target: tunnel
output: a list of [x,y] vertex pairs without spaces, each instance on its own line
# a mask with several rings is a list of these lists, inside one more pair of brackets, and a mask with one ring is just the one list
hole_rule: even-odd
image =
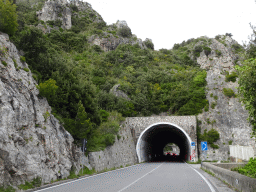
[[[162,161],[170,160],[171,161],[190,161],[191,149],[191,143],[192,141],[188,134],[180,127],[177,125],[170,123],[163,122],[159,122],[151,125],[144,130],[140,135],[137,141],[136,147],[136,151],[138,158],[139,162]],[[164,147],[169,143],[175,143],[179,147],[180,151],[179,155],[172,158],[165,155],[163,151]]]

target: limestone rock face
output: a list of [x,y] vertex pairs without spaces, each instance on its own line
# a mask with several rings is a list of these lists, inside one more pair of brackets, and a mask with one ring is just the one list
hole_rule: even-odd
[[[197,60],[197,62],[202,68],[207,70],[207,79],[206,77],[208,91],[206,96],[209,103],[209,111],[198,115],[198,119],[202,121],[201,128],[203,133],[205,129],[209,131],[212,128],[216,129],[220,134],[220,140],[216,142],[220,148],[215,150],[209,147],[207,160],[227,160],[229,157],[229,141],[232,141],[232,145],[253,146],[256,156],[256,144],[254,139],[249,137],[252,129],[247,120],[249,116],[248,112],[240,103],[238,98],[233,97],[229,98],[223,94],[223,88],[231,88],[237,95],[237,87],[240,85],[236,82],[225,82],[225,71],[228,71],[230,73],[235,70],[234,68],[235,64],[235,60],[239,58],[238,55],[234,54],[231,48],[232,44],[238,43],[230,37],[225,38],[226,47],[221,43],[215,39],[212,39],[212,43],[209,46],[212,50],[208,57],[206,56],[204,52],[201,52],[200,56]],[[222,53],[219,58],[215,53],[216,48]],[[210,105],[215,102],[217,104],[214,109]],[[206,122],[208,118],[208,122],[212,122],[217,121],[212,125]],[[217,99],[214,98],[214,96],[217,96]],[[220,37],[224,39],[224,36]],[[203,158],[201,152],[201,158]],[[211,97],[211,93],[213,96]]]
[[[101,16],[94,10],[92,8],[90,4],[89,3],[77,0],[70,1],[64,0],[49,0],[47,1],[46,1],[42,9],[43,10],[38,11],[37,14],[38,19],[43,21],[45,22],[51,20],[55,21],[58,19],[62,21],[62,26],[60,26],[64,29],[70,29],[72,26],[71,18],[72,16],[76,16],[81,17],[76,13],[72,13],[71,5],[76,5],[78,9],[78,11],[86,12],[90,12],[94,13],[95,16],[91,18],[94,22],[100,22],[103,20]],[[45,31],[42,27],[43,26],[37,26],[42,29]],[[48,28],[45,32],[50,32]]]
[[105,38],[101,38],[97,35],[92,35],[88,40],[89,43],[93,45],[97,45],[101,47],[102,50],[107,51],[115,50],[118,46],[120,44],[129,44],[134,45],[138,43],[138,44],[142,49],[146,49],[147,48],[146,46],[140,38],[139,40],[139,38],[135,40],[136,39],[128,38],[116,37],[111,34],[108,35],[111,37]]
[[128,25],[126,21],[122,20],[120,21],[118,20],[116,24],[117,28],[128,27]]
[[[23,184],[27,181],[31,182],[34,178],[38,176],[42,178],[42,183],[49,183],[52,179],[55,180],[60,177],[64,178],[68,176],[72,166],[76,167],[77,173],[81,168],[81,163],[91,169],[91,167],[88,163],[88,159],[83,155],[81,149],[77,147],[73,144],[74,139],[63,127],[55,117],[51,113],[51,108],[45,98],[38,98],[39,91],[36,87],[37,83],[32,76],[31,71],[27,72],[23,69],[29,67],[25,62],[21,62],[19,53],[15,46],[9,40],[8,34],[0,33],[0,48],[8,51],[0,55],[0,88],[0,178],[0,185],[10,185],[10,183],[15,186]],[[18,70],[15,68],[14,59],[16,61]],[[7,62],[7,66],[3,65],[3,61]],[[47,117],[47,112],[49,113]]]
[[115,96],[124,98],[128,100],[132,100],[122,91],[117,89],[120,87],[120,84],[116,84],[118,85],[114,85],[112,89],[111,88],[110,93],[114,94]]
[[54,20],[60,19],[62,22],[62,28],[66,29],[70,29],[72,25],[71,24],[71,10],[68,6],[68,1],[66,0],[59,0],[51,1],[53,0],[49,0],[47,1],[46,1],[42,9],[43,10],[38,11],[37,14],[38,19],[43,21],[45,22],[50,20]]

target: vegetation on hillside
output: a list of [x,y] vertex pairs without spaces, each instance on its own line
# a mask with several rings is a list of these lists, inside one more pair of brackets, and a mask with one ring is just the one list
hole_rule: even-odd
[[[196,59],[203,50],[207,56],[212,50],[208,47],[212,41],[207,38],[190,39],[179,44],[175,44],[172,50],[162,49],[154,52],[154,44],[150,41],[144,42],[149,49],[141,49],[139,45],[121,44],[113,51],[103,52],[98,45],[91,46],[87,40],[90,36],[96,34],[101,37],[113,35],[118,37],[134,38],[129,28],[118,29],[115,25],[107,26],[104,21],[94,22],[95,12],[79,12],[80,18],[73,15],[78,13],[78,9],[75,5],[71,5],[72,13],[72,28],[68,30],[56,29],[46,34],[36,27],[40,23],[50,26],[59,25],[53,22],[45,23],[37,20],[36,13],[42,6],[43,0],[36,5],[32,7],[28,2],[21,2],[17,5],[18,25],[16,33],[11,35],[11,40],[18,48],[23,50],[25,54],[22,60],[27,62],[34,78],[38,83],[41,97],[46,97],[53,110],[52,112],[72,135],[77,143],[83,138],[88,138],[88,150],[93,151],[102,149],[114,143],[120,124],[124,119],[123,117],[138,116],[146,116],[166,112],[170,115],[196,115],[209,108],[209,104],[205,97],[206,71],[201,69],[196,63]],[[120,89],[128,95],[131,100],[117,97],[108,92],[116,84],[121,84]],[[233,81],[236,77],[232,74],[227,79]]]
[[[40,23],[34,13],[41,5],[32,7],[29,3],[23,2],[17,5],[18,23],[18,29],[11,39],[19,49],[23,50],[25,54],[23,58],[28,64],[33,76],[38,83],[41,97],[46,97],[53,110],[52,112],[64,125],[65,129],[71,133],[77,143],[83,138],[88,138],[88,150],[91,151],[103,149],[107,146],[113,144],[118,131],[120,122],[125,120],[121,117],[136,116],[145,116],[167,112],[171,115],[194,115],[200,113],[208,102],[205,98],[206,72],[196,65],[195,61],[190,59],[189,55],[192,51],[185,47],[181,46],[173,51],[164,49],[155,52],[152,41],[145,42],[149,49],[141,49],[139,45],[120,44],[114,51],[103,52],[99,46],[90,46],[86,40],[93,34],[102,36],[104,32],[117,36],[133,38],[129,29],[124,28],[119,30],[113,25],[110,30],[103,20],[97,23],[93,22],[93,12],[87,13],[82,13],[83,17],[72,17],[73,27],[69,30],[52,30],[51,33],[45,34],[35,26]],[[121,84],[120,89],[126,93],[132,100],[127,100],[115,96],[108,91],[116,84]],[[79,10],[72,5],[73,14]],[[49,22],[45,25],[55,25]],[[195,40],[194,44],[200,40]]]

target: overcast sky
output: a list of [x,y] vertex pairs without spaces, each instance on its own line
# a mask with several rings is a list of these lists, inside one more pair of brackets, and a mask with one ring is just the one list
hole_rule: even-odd
[[133,33],[143,40],[146,38],[151,38],[157,51],[162,48],[171,49],[175,43],[180,43],[184,40],[205,36],[212,38],[219,34],[231,33],[237,42],[242,45],[242,41],[249,43],[248,37],[253,33],[249,23],[256,26],[256,4],[255,0],[216,0],[212,1],[200,0],[149,0],[131,0],[127,1],[121,0],[84,0],[92,5],[92,8],[97,11],[108,25],[114,23],[118,20],[125,20]]

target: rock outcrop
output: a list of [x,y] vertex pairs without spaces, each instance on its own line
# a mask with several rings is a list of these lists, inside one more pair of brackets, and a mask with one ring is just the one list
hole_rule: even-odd
[[[249,137],[252,129],[247,120],[249,115],[246,109],[239,101],[239,99],[234,96],[230,98],[224,95],[223,90],[225,88],[231,88],[237,95],[237,87],[240,85],[236,82],[226,82],[225,80],[226,70],[230,73],[234,71],[235,61],[241,58],[232,51],[231,45],[238,43],[230,37],[226,36],[221,36],[221,38],[226,44],[226,46],[215,39],[213,39],[209,46],[212,50],[208,57],[207,57],[203,51],[197,59],[197,63],[201,66],[200,67],[207,70],[207,93],[206,97],[209,102],[209,111],[204,111],[202,114],[198,115],[198,119],[202,121],[201,128],[203,133],[205,129],[209,131],[212,128],[216,129],[220,135],[220,139],[216,143],[220,148],[215,150],[209,147],[207,160],[228,160],[229,154],[229,144],[245,146],[253,146],[256,155],[256,144],[255,139]],[[216,56],[215,50],[219,50],[221,52],[221,56]],[[216,103],[215,108],[211,105]]]
[[[71,17],[76,16],[81,17],[80,14],[76,13],[71,9],[74,5],[79,13],[79,11],[91,13],[94,15],[90,18],[95,22],[100,22],[103,20],[101,16],[94,10],[92,8],[90,4],[89,3],[77,0],[68,1],[66,0],[49,0],[47,1],[46,1],[42,9],[36,13],[39,20],[41,20],[45,22],[48,21],[54,21],[59,20],[62,22],[62,26],[60,26],[64,29],[69,29],[73,26],[72,25]],[[43,29],[43,31],[50,32],[50,29],[44,30],[44,27],[42,27],[42,25],[37,26],[42,29]]]
[[76,168],[76,174],[80,170],[82,164],[91,169],[91,167],[88,163],[88,159],[84,156],[80,148],[76,147],[73,143],[74,139],[63,127],[55,117],[51,113],[51,108],[45,98],[38,98],[39,91],[36,87],[37,84],[28,68],[27,63],[21,61],[19,53],[15,46],[9,40],[8,34],[0,33],[0,85],[0,175],[0,185],[10,185],[10,183],[15,186],[26,183],[24,181],[31,181],[38,176],[42,178],[42,183],[48,183],[52,180],[68,177],[72,166]]
[[[114,35],[111,33],[107,32],[103,32],[103,33],[101,36],[97,35],[92,35],[92,36],[88,38],[88,42],[92,45],[96,45],[100,46],[102,50],[107,51],[115,50],[119,44],[129,44],[133,45],[137,44],[139,45],[141,49],[146,49],[147,47],[143,41],[139,38],[136,37],[136,35],[131,35],[133,36],[129,38],[125,38],[120,36]],[[123,27],[128,27],[126,21],[119,21],[119,20],[114,24],[110,25],[109,28],[110,32],[112,30],[118,29],[117,30]],[[150,39],[145,39],[148,40]]]
[[120,84],[116,84],[118,85],[114,85],[113,87],[109,92],[113,94],[117,97],[121,97],[127,99],[128,100],[132,100],[122,91],[117,89],[120,87]]

